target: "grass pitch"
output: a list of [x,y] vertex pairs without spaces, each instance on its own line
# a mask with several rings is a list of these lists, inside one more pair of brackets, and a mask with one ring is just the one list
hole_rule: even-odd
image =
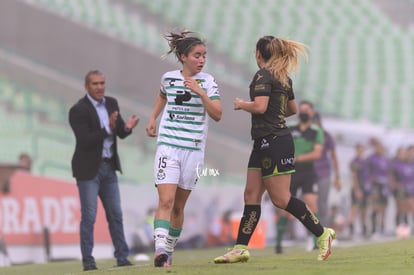
[[397,240],[373,244],[356,245],[348,247],[339,245],[333,248],[333,253],[327,261],[320,262],[316,260],[317,252],[306,252],[303,247],[296,247],[286,248],[283,255],[275,255],[272,248],[260,250],[250,250],[251,258],[247,263],[227,264],[214,264],[212,260],[215,257],[224,253],[225,249],[179,250],[175,252],[173,266],[168,268],[153,268],[152,261],[142,262],[134,262],[135,266],[119,268],[114,266],[115,259],[97,260],[99,270],[95,271],[83,272],[80,261],[55,262],[43,264],[20,265],[8,267],[0,267],[0,274],[4,275],[15,274],[43,275],[74,274],[117,274],[121,275],[138,274],[147,274],[208,275],[236,274],[241,275],[260,275],[275,274],[294,275],[315,274],[319,275],[326,274],[333,275],[354,274],[414,274],[414,239],[407,240]]

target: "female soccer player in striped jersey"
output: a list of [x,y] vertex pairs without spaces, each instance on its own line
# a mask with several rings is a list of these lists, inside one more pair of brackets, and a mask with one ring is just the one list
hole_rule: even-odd
[[[171,265],[173,251],[181,232],[184,221],[184,208],[191,191],[195,188],[198,177],[196,172],[203,168],[204,152],[207,135],[209,117],[216,121],[221,119],[222,109],[218,87],[214,79],[210,74],[202,72],[206,59],[206,47],[204,42],[198,38],[190,35],[191,31],[183,31],[179,33],[170,33],[165,35],[170,47],[168,54],[173,53],[182,65],[182,69],[166,72],[161,79],[161,87],[146,129],[148,136],[153,137],[158,136],[154,167],[155,184],[157,188],[159,198],[154,223],[154,233],[155,247],[154,266],[159,267],[165,267]],[[156,127],[156,119],[163,110],[157,134]]]
[[334,230],[323,227],[315,216],[309,209],[304,202],[292,196],[290,192],[291,174],[295,172],[294,159],[295,148],[291,132],[285,123],[285,118],[296,113],[297,108],[291,79],[288,75],[298,67],[301,53],[306,57],[306,47],[302,43],[270,36],[264,36],[256,42],[256,61],[259,69],[254,76],[250,86],[250,100],[246,101],[239,98],[234,99],[234,110],[242,110],[251,113],[251,135],[254,142],[248,165],[246,184],[244,194],[244,211],[240,222],[236,244],[233,249],[224,255],[214,259],[214,263],[230,263],[243,262],[249,259],[248,243],[259,221],[261,213],[261,202],[263,193],[267,191],[272,202],[276,207],[286,210],[302,222],[306,228],[318,238],[319,250],[318,260],[326,260],[331,252],[331,243],[335,236]]

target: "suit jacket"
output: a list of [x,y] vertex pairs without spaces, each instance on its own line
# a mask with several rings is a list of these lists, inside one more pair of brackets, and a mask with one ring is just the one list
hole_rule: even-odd
[[[103,141],[108,135],[105,129],[101,127],[99,117],[95,108],[86,95],[82,98],[69,109],[69,122],[76,139],[76,145],[72,160],[72,172],[74,177],[78,180],[91,180],[96,176],[99,166],[102,160]],[[128,136],[133,131],[125,129],[125,123],[120,114],[118,104],[115,98],[105,96],[106,101],[105,105],[109,115],[115,111],[119,113],[114,132],[113,154],[115,169],[122,172],[120,161],[117,151],[117,137],[124,138]]]

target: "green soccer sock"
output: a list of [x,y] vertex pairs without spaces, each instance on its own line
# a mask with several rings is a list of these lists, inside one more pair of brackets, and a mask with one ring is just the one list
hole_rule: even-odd
[[277,231],[276,242],[276,246],[281,246],[281,245],[283,238],[284,233],[285,233],[288,222],[288,218],[285,216],[280,216],[277,222]]

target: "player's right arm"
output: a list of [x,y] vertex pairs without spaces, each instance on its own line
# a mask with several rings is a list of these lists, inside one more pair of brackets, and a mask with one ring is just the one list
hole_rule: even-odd
[[167,98],[164,94],[160,92],[156,99],[149,121],[146,127],[146,131],[148,136],[152,137],[156,137],[157,136],[156,125],[156,120],[161,112],[164,108],[167,102]]

